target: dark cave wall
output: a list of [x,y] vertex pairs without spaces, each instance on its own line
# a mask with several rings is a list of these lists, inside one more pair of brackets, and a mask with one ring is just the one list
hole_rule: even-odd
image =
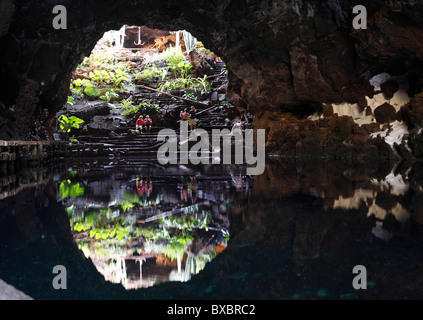
[[[66,100],[71,73],[79,62],[89,53],[104,32],[111,29],[118,29],[124,24],[145,25],[149,27],[167,30],[185,29],[190,31],[209,48],[222,56],[230,70],[231,96],[243,101],[252,111],[257,113],[264,110],[277,111],[311,102],[356,102],[359,97],[372,94],[373,90],[367,81],[371,76],[384,71],[396,74],[403,74],[412,69],[419,78],[423,53],[421,45],[423,38],[422,22],[423,4],[406,1],[371,1],[333,0],[321,2],[312,0],[304,1],[253,1],[249,0],[199,1],[190,0],[172,1],[128,0],[124,1],[70,0],[56,1],[0,0],[0,76],[0,139],[43,139],[52,138],[43,127],[51,125],[55,113]],[[352,28],[352,8],[358,4],[366,4],[369,17],[369,29],[357,31]],[[52,26],[53,15],[52,10],[57,3],[67,7],[68,30],[55,30]]]

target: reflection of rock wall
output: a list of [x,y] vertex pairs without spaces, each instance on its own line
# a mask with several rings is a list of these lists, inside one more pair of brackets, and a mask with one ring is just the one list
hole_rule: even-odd
[[[253,195],[248,205],[237,210],[244,228],[238,232],[233,240],[235,244],[244,243],[267,244],[292,247],[293,261],[302,265],[325,256],[328,249],[342,252],[341,258],[350,259],[356,255],[355,241],[369,240],[376,237],[385,240],[408,234],[410,225],[421,222],[419,205],[423,196],[421,182],[409,169],[395,174],[391,173],[389,168],[384,172],[377,168],[358,167],[354,169],[330,163],[317,163],[313,161],[300,163],[279,163],[275,166],[269,164],[264,174],[255,178]],[[343,250],[352,244],[350,255]],[[419,170],[417,165],[413,170]],[[331,258],[336,259],[335,255]]]

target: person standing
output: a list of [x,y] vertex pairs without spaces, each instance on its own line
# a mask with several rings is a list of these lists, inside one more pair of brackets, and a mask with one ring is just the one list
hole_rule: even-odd
[[232,128],[231,135],[238,134],[242,134],[242,123],[240,118],[236,118],[235,122]]
[[195,130],[197,127],[197,121],[196,116],[197,112],[194,106],[191,106],[190,115],[190,127],[191,131]]

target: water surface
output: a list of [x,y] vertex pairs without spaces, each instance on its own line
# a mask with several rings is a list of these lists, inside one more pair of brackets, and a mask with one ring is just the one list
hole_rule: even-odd
[[[163,167],[146,159],[145,161],[77,162],[54,167],[4,171],[1,179],[0,206],[0,278],[36,299],[390,299],[421,298],[423,290],[422,273],[423,218],[422,211],[423,195],[421,181],[422,168],[418,165],[372,167],[309,162],[268,163],[265,173],[258,177],[246,177],[245,168],[239,166]],[[67,271],[67,290],[55,290],[51,284],[55,276],[52,272],[55,265],[64,265]],[[353,267],[363,265],[367,269],[366,290],[354,290],[352,283],[354,278]]]

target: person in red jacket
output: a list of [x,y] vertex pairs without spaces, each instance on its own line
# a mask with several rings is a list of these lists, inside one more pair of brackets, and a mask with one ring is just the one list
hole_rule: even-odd
[[142,134],[143,129],[144,121],[142,114],[137,120],[136,125],[136,131],[138,132],[140,130]]
[[148,114],[144,120],[144,124],[145,126],[146,132],[151,132],[152,123],[152,119],[149,116]]

